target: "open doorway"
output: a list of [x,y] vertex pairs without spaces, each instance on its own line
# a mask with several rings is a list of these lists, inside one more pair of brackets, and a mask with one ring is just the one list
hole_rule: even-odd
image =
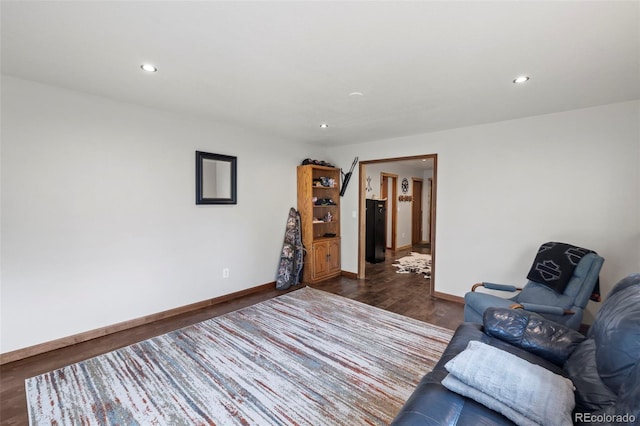
[[365,245],[366,229],[366,199],[387,199],[387,208],[395,219],[389,224],[395,228],[391,233],[391,241],[387,241],[387,246],[395,249],[410,249],[414,243],[428,245],[432,260],[431,276],[429,280],[430,295],[434,295],[435,269],[435,224],[437,169],[437,153],[415,156],[363,161],[359,162],[359,232],[358,255],[358,278],[362,279],[366,277]]

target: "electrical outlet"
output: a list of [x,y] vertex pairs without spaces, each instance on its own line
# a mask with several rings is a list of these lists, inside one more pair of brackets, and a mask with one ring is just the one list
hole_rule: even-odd
[[229,268],[223,268],[222,273],[222,277],[225,278],[229,278],[229,274],[230,274]]

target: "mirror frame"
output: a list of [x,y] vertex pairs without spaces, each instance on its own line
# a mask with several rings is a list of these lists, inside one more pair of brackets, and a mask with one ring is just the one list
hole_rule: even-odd
[[[237,157],[233,156],[196,151],[196,204],[237,204]],[[230,192],[230,197],[226,198],[207,198],[203,196],[203,191],[204,187],[208,183],[203,181],[204,160],[212,160],[230,163]],[[212,181],[210,184],[214,184]]]

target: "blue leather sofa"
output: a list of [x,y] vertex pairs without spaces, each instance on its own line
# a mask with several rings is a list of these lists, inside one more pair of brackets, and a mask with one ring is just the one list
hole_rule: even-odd
[[555,373],[571,379],[575,387],[576,407],[572,417],[575,424],[623,425],[640,425],[640,274],[633,274],[621,280],[608,295],[586,336],[534,313],[498,307],[486,309],[482,324],[464,323],[458,328],[440,360],[431,372],[424,376],[391,425],[514,425],[509,419],[477,402],[450,391],[440,383],[448,373],[444,365],[465,349],[470,340],[477,340],[506,351]]

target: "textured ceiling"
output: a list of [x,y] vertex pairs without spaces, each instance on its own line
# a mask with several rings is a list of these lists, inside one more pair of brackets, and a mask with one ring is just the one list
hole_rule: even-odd
[[[485,2],[233,2],[143,1],[67,2],[1,1],[2,73],[160,109],[201,116],[253,129],[285,139],[328,146],[353,143],[518,118],[640,98],[640,15],[638,2],[545,2],[541,1]],[[139,69],[140,64],[148,61],[158,66],[159,72],[149,75]],[[520,73],[532,76],[525,86],[511,83]],[[320,129],[321,122],[329,123],[329,129]],[[363,96],[348,96],[357,90]]]

